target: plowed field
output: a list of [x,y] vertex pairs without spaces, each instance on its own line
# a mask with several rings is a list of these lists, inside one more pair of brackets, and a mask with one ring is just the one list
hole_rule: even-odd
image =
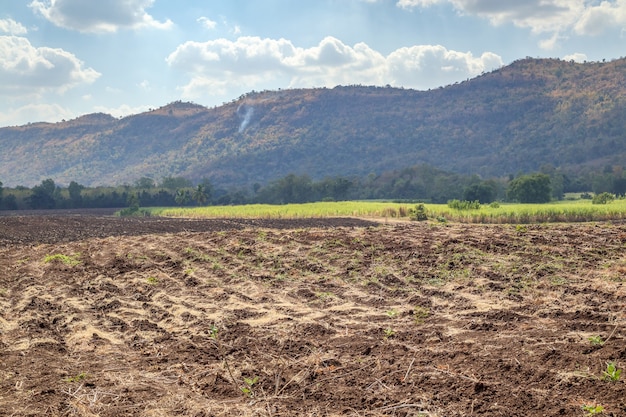
[[411,223],[381,224],[353,219],[309,220],[225,220],[121,219],[101,215],[0,216],[0,416],[547,416],[626,415],[626,377],[610,370],[626,368],[626,226],[606,224],[499,226]]

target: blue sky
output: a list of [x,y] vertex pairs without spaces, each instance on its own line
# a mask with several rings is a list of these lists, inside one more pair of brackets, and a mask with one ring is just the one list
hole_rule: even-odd
[[626,0],[78,0],[0,0],[0,126],[69,119],[88,113],[103,112],[120,117],[159,107],[175,100],[192,101],[209,107],[222,104],[250,91],[357,84],[426,89],[465,80],[528,56],[594,61],[615,59],[626,55]]

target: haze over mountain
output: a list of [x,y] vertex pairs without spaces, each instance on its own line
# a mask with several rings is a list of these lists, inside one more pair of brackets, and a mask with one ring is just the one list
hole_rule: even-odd
[[132,183],[141,177],[183,176],[193,180],[208,178],[220,186],[262,184],[290,173],[307,174],[314,178],[330,176],[359,176],[426,163],[445,170],[491,177],[533,171],[546,164],[573,170],[626,164],[626,59],[581,64],[570,61],[528,58],[467,81],[435,90],[423,91],[385,87],[346,86],[329,89],[301,89],[250,93],[222,106],[210,109],[191,103],[176,102],[148,112],[119,119],[103,114],[92,114],[59,123],[39,123],[0,129],[0,180],[7,186],[33,186],[48,177],[63,185],[75,181],[87,186]]

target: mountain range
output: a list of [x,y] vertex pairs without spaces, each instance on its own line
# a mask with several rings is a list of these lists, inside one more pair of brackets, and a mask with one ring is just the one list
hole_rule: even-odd
[[62,185],[74,180],[86,186],[130,184],[142,177],[158,179],[168,176],[181,176],[196,181],[206,178],[221,186],[240,186],[266,183],[291,173],[306,174],[315,179],[333,176],[364,176],[421,164],[428,164],[447,171],[493,177],[534,171],[547,164],[567,170],[600,169],[607,165],[626,165],[626,58],[603,62],[578,63],[571,61],[525,58],[499,69],[459,83],[428,91],[355,85],[325,88],[251,92],[218,107],[208,108],[193,103],[175,102],[147,112],[118,119],[106,114],[91,114],[58,123],[37,123],[0,129],[0,180],[7,186],[33,186],[47,177]]

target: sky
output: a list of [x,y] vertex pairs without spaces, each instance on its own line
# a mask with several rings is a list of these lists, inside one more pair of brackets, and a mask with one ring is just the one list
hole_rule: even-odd
[[102,111],[118,118],[138,113],[182,99],[209,107],[218,106],[251,91],[320,87],[353,84],[402,87],[423,90],[466,80],[526,57],[573,60],[577,62],[611,60],[626,56],[626,0],[0,0],[0,127],[43,121],[56,122]]

